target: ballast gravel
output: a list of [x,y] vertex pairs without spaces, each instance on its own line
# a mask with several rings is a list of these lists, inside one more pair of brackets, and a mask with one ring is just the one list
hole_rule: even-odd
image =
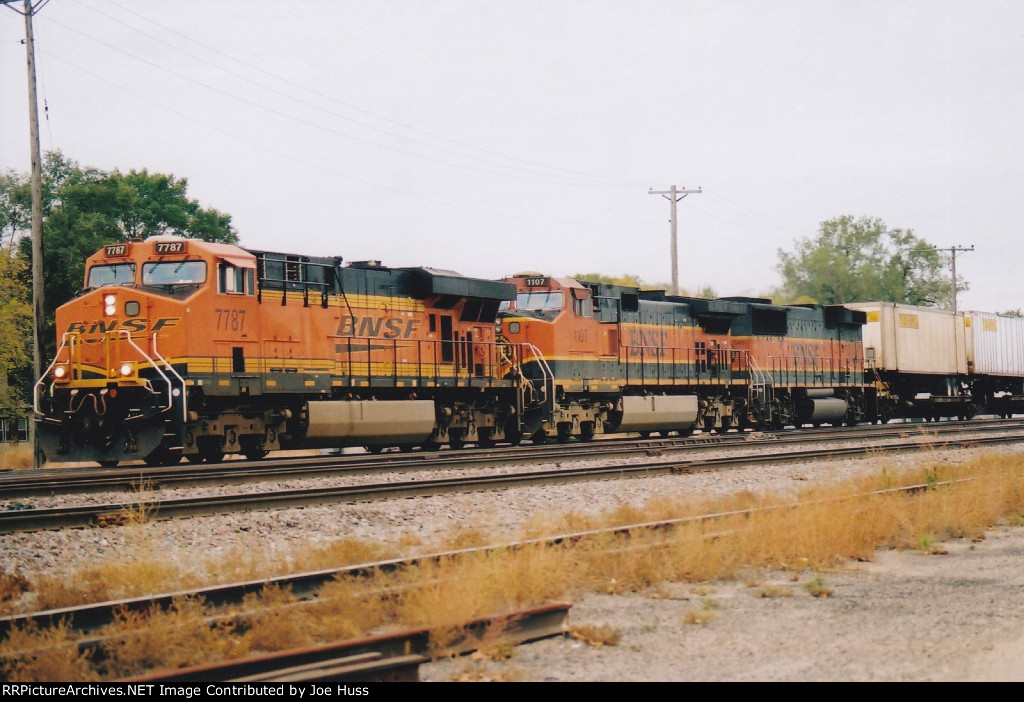
[[[855,680],[889,681],[976,680],[1024,680],[1024,529],[1008,527],[987,532],[983,540],[945,543],[947,553],[881,552],[873,562],[857,563],[828,574],[758,573],[752,581],[693,584],[667,583],[637,595],[588,594],[574,601],[569,622],[610,628],[620,635],[617,645],[594,646],[566,636],[519,646],[509,661],[462,659],[429,663],[420,668],[424,680],[628,681]],[[66,572],[109,558],[123,558],[142,550],[185,565],[242,548],[286,556],[303,546],[347,538],[397,544],[420,553],[461,529],[504,539],[516,535],[524,524],[540,515],[597,514],[625,505],[641,505],[652,497],[731,494],[737,492],[794,492],[814,481],[831,481],[940,461],[960,462],[983,454],[1024,452],[1021,444],[995,449],[952,449],[913,454],[745,467],[718,472],[540,487],[162,521],[134,527],[68,530],[0,535],[0,561],[6,571],[33,575]],[[832,594],[814,598],[804,585],[817,576]]]

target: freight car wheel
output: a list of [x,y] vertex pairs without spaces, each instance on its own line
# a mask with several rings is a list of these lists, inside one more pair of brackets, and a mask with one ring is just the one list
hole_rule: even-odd
[[589,442],[593,440],[595,433],[595,424],[592,422],[583,422],[580,426],[580,433],[579,440],[582,442]]
[[117,466],[119,462],[118,460],[101,460],[97,462],[101,467],[108,468],[112,468]]
[[532,442],[537,445],[542,445],[546,442],[547,434],[546,430],[540,429],[530,436]]

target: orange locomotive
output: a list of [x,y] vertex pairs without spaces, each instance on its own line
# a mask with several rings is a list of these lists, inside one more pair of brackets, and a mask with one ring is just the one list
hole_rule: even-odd
[[109,466],[123,460],[143,459],[152,464],[189,460],[217,462],[230,452],[260,458],[269,450],[354,445],[370,447],[481,443],[518,439],[525,392],[518,372],[518,346],[495,343],[495,319],[500,304],[514,298],[515,286],[428,268],[390,269],[372,261],[341,265],[341,259],[280,254],[174,237],[156,237],[107,246],[87,260],[85,290],[57,311],[58,348],[56,358],[35,388],[35,413],[41,449],[49,461],[96,461]]
[[861,332],[865,314],[838,306],[777,306],[766,300],[747,298],[704,299],[670,296],[662,292],[527,274],[505,279],[517,287],[517,298],[500,317],[500,339],[526,349],[521,372],[538,390],[523,409],[523,431],[538,439],[552,433],[565,442],[572,436],[587,441],[600,432],[689,432],[697,425],[705,430],[752,427],[781,427],[788,424],[853,422],[873,418],[873,389],[865,382]]

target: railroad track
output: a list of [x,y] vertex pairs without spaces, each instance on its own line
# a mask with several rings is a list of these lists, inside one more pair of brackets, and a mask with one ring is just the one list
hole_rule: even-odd
[[[681,458],[637,462],[614,462],[602,465],[500,474],[474,475],[440,479],[266,491],[262,492],[167,499],[148,499],[132,504],[112,504],[61,507],[50,509],[23,509],[0,512],[0,533],[91,526],[109,526],[158,519],[167,519],[245,511],[279,509],[480,491],[596,480],[654,476],[722,469],[730,466],[860,456],[873,453],[955,447],[966,447],[1021,441],[1024,437],[1024,427],[1010,432],[1006,426],[979,426],[972,427],[968,437],[945,438],[938,432],[901,432],[889,442],[879,442],[872,436],[869,444],[854,447],[801,450],[709,458]],[[661,452],[658,448],[648,447],[647,452]],[[819,442],[819,433],[809,437]]]
[[[354,564],[333,568],[274,576],[260,579],[214,585],[186,590],[4,616],[0,617],[0,640],[14,627],[52,627],[59,623],[67,626],[79,636],[82,647],[96,649],[102,642],[98,639],[90,639],[89,634],[113,622],[118,612],[144,612],[170,609],[176,601],[183,598],[198,601],[215,610],[241,604],[247,597],[271,588],[286,590],[300,600],[313,600],[323,585],[347,577],[364,577],[377,573],[389,573],[429,563],[436,563],[469,556],[476,556],[537,546],[553,546],[580,542],[590,539],[604,539],[613,534],[631,534],[638,531],[667,532],[685,524],[711,522],[735,515],[747,515],[766,509],[790,509],[793,505],[786,504],[776,507],[743,509],[732,512],[717,512],[655,521],[627,524],[516,541]],[[934,485],[914,484],[871,493],[914,493],[948,483],[938,483]]]
[[[418,667],[432,656],[429,628],[416,628],[390,634],[188,668],[156,672],[119,681],[134,683],[178,683],[211,682],[255,683],[272,682],[414,682],[419,680]],[[477,650],[478,643],[497,629],[501,629],[500,642],[515,645],[567,634],[570,603],[554,603],[489,617],[478,618],[459,624],[452,629],[464,633],[445,647],[444,655],[463,655]]]
[[965,429],[988,431],[1024,429],[1023,420],[975,420],[968,423],[866,425],[831,429],[795,430],[778,433],[750,433],[704,434],[693,437],[668,437],[640,440],[612,440],[561,445],[507,447],[466,451],[388,453],[381,456],[353,455],[322,457],[313,456],[252,462],[236,461],[216,465],[155,467],[141,465],[107,469],[48,469],[0,473],[0,495],[7,499],[58,495],[196,487],[206,485],[244,484],[261,481],[364,475],[405,471],[469,468],[508,463],[547,463],[561,460],[642,454],[653,450],[701,452],[738,446],[749,447],[803,442],[904,436],[909,433],[936,436],[961,432]]

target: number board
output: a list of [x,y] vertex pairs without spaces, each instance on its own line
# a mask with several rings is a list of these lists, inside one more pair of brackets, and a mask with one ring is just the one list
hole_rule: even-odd
[[525,280],[525,285],[528,287],[544,287],[548,285],[548,277],[526,277]]
[[113,245],[108,245],[104,247],[104,255],[107,257],[121,257],[126,256],[128,252],[128,248],[126,244],[117,244]]
[[155,254],[181,254],[186,252],[186,242],[182,241],[175,241],[171,242],[155,242]]

